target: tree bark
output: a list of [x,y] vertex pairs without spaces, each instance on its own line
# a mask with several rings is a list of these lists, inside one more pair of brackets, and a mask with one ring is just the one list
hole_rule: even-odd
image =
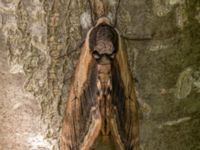
[[[59,137],[69,84],[80,52],[77,49],[85,38],[85,34],[92,25],[91,18],[95,19],[95,10],[91,11],[88,1],[78,0],[0,0],[0,7],[0,92],[1,96],[0,101],[0,149],[5,150],[59,150]],[[200,122],[200,33],[200,4],[199,0],[188,1],[172,0],[123,0],[118,6],[118,0],[104,1],[107,5],[105,13],[113,22],[123,38],[128,52],[130,68],[137,82],[137,92],[140,109],[140,129],[141,149],[144,150],[174,150],[178,149],[185,150],[196,150],[200,148],[200,132],[199,128]],[[94,17],[89,16],[92,13]]]

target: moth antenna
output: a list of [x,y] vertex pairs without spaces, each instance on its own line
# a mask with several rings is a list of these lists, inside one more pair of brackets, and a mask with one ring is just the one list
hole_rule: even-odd
[[140,41],[148,41],[153,39],[153,36],[139,37],[129,37],[125,35],[121,35],[122,38],[127,40]]

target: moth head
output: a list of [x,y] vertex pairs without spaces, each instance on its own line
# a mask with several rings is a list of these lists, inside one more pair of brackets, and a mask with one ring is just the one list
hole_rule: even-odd
[[103,64],[107,64],[112,62],[115,58],[116,53],[118,49],[118,35],[115,29],[106,22],[101,22],[101,23],[94,27],[91,32],[89,38],[89,45],[91,52],[92,56],[97,62],[98,63]]

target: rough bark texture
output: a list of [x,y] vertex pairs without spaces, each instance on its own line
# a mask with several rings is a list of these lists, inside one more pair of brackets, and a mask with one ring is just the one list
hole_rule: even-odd
[[[1,96],[0,101],[0,149],[5,150],[58,150],[59,135],[66,99],[69,84],[79,53],[76,49],[82,41],[86,32],[90,26],[90,11],[88,2],[83,0],[0,0],[0,46],[0,92]],[[199,128],[200,124],[200,0],[123,0],[120,4],[119,10],[117,14],[117,28],[125,40],[129,57],[130,68],[138,81],[137,88],[138,98],[140,105],[141,150],[196,150],[200,149],[200,132]],[[114,20],[118,0],[108,0],[109,8],[108,16]]]

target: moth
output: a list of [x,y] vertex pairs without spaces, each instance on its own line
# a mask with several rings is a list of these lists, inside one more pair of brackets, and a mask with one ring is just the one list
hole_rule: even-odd
[[118,32],[111,24],[109,19],[105,17],[101,17],[97,21],[96,25],[89,30],[84,43],[81,48],[80,58],[76,68],[74,78],[71,85],[67,101],[65,114],[61,131],[60,146],[61,150],[91,150],[98,136],[113,138],[117,150],[139,150],[139,130],[138,111],[133,80],[128,64],[127,53],[123,48],[120,36]]

